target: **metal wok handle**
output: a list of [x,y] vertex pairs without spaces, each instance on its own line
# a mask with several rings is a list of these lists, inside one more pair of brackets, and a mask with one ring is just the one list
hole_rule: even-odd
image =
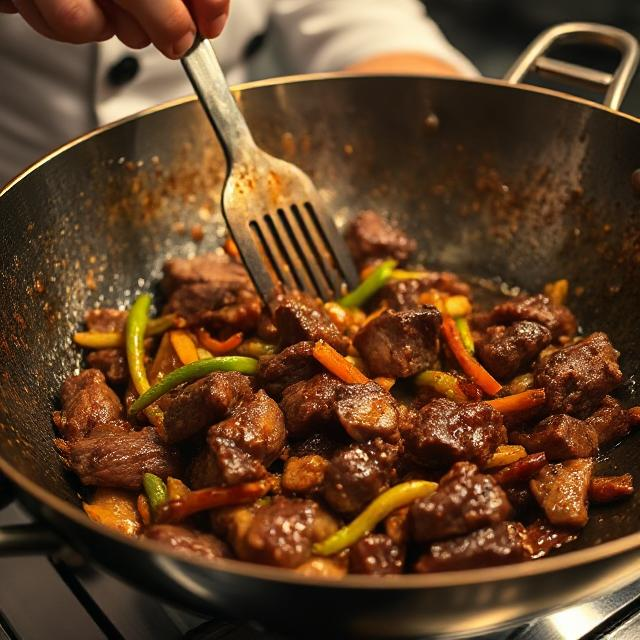
[[[615,110],[619,109],[638,64],[640,51],[637,39],[628,32],[612,26],[590,23],[573,22],[558,25],[548,29],[538,36],[520,56],[505,75],[504,79],[511,84],[520,83],[528,73],[538,73],[542,76],[564,80],[568,83],[598,91],[604,94],[603,104]],[[621,60],[614,72],[609,73],[547,57],[545,53],[555,44],[582,44],[597,45],[618,50],[621,55]]]

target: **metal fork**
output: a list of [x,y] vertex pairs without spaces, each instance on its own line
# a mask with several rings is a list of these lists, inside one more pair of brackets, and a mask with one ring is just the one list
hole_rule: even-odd
[[227,174],[222,193],[222,211],[228,228],[257,290],[268,301],[283,285],[288,290],[298,289],[326,300],[340,297],[346,290],[356,286],[359,277],[347,248],[331,217],[324,212],[319,195],[310,178],[296,166],[267,154],[256,145],[247,124],[230,91],[211,44],[208,40],[198,37],[192,49],[181,60],[223,148],[227,163]]

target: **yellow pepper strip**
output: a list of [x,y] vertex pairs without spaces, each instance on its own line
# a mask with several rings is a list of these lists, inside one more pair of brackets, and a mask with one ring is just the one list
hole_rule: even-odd
[[466,296],[460,295],[455,295],[453,296],[446,297],[444,302],[446,313],[454,318],[458,318],[462,316],[466,316],[470,314],[472,310],[471,302]]
[[432,274],[427,271],[415,271],[400,269],[394,269],[391,274],[391,279],[394,280],[420,279],[428,277]]
[[495,452],[485,466],[485,469],[500,467],[505,466],[527,456],[525,448],[519,445],[502,445],[497,447]]
[[185,497],[190,493],[190,489],[179,479],[169,476],[166,481],[168,497],[168,500],[174,500],[181,499]]
[[473,356],[475,352],[475,347],[469,324],[467,319],[463,317],[456,317],[455,321],[460,337],[465,348]]
[[439,371],[430,370],[426,370],[416,376],[415,381],[418,386],[428,386],[434,389],[434,390],[448,399],[460,403],[469,401],[460,387],[458,379],[451,374]]
[[373,378],[375,382],[386,391],[390,391],[390,389],[394,386],[396,382],[396,378],[379,376],[380,377]]
[[569,283],[567,279],[562,279],[546,284],[544,288],[544,294],[550,299],[553,304],[558,305],[564,304],[568,295],[569,287]]
[[[107,332],[87,331],[75,333],[73,338],[75,343],[82,347],[93,349],[118,348],[125,346],[125,337],[123,333],[119,332]],[[175,314],[168,314],[168,315],[149,320],[145,332],[145,337],[155,336],[163,333],[177,324],[177,318]]]
[[179,330],[169,332],[170,342],[183,365],[186,365],[198,360],[199,357],[196,345],[187,332]]
[[364,511],[351,522],[323,541],[315,544],[312,549],[314,554],[324,556],[333,555],[351,546],[374,529],[379,522],[396,509],[410,503],[419,498],[428,497],[439,487],[435,482],[418,480],[401,483],[382,493],[369,504]]

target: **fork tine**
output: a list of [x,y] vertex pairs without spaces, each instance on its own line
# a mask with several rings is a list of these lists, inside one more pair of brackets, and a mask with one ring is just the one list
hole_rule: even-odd
[[276,287],[276,281],[272,270],[265,268],[265,263],[268,262],[259,237],[259,231],[249,224],[244,225],[234,225],[232,233],[233,239],[256,289],[266,301],[271,298]]
[[293,276],[289,265],[282,254],[275,238],[269,226],[264,219],[256,219],[251,222],[251,226],[256,233],[256,238],[259,244],[264,251],[271,264],[273,271],[277,275],[279,280],[289,289],[295,289],[297,284]]

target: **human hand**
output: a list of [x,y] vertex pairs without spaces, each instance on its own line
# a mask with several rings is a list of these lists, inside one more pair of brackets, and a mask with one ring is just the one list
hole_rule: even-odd
[[391,73],[426,75],[434,75],[457,76],[461,75],[461,71],[445,61],[425,54],[408,52],[404,53],[397,53],[383,54],[360,61],[349,66],[345,70],[349,72],[368,74]]
[[185,54],[192,45],[197,31],[206,38],[217,37],[221,32],[228,16],[230,0],[0,0],[0,13],[18,13],[37,32],[49,38],[70,43],[100,42],[116,36],[127,46],[138,49],[152,43],[167,57],[175,59]]

